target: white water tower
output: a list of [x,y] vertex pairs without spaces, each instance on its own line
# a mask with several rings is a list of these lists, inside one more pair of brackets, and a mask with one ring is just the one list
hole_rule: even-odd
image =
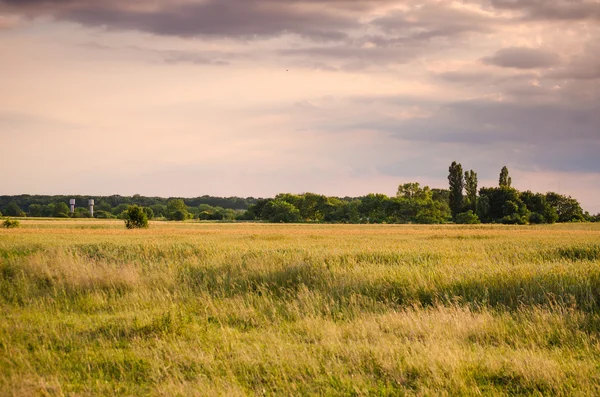
[[94,199],[89,199],[88,201],[89,207],[90,215],[93,219],[93,211],[94,203]]
[[73,214],[75,209],[75,199],[70,199],[70,210],[71,214]]

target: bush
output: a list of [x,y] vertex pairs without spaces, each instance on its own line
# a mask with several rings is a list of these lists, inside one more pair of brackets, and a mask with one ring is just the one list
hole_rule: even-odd
[[20,223],[16,220],[12,220],[9,218],[3,222],[3,227],[8,228],[16,228],[20,226]]
[[79,207],[77,208],[76,208],[74,213],[71,216],[74,218],[91,218],[91,214],[88,208]]
[[109,212],[102,210],[97,210],[99,211],[94,211],[94,216],[95,218],[104,219],[110,219],[115,217]]
[[532,224],[541,224],[546,223],[544,216],[536,212],[532,212],[529,216],[529,223]]
[[460,213],[456,215],[455,223],[460,224],[479,224],[480,222],[479,218],[472,210],[468,210],[470,211]]
[[127,217],[125,220],[126,229],[143,228],[148,228],[148,218],[146,214],[141,207],[137,206],[138,205],[134,205],[128,207],[127,213]]
[[505,216],[501,219],[501,223],[505,224],[522,225],[526,224],[526,223],[525,219],[517,214],[514,214]]
[[168,220],[182,221],[188,219],[189,219],[190,214],[186,210],[178,209],[169,214]]

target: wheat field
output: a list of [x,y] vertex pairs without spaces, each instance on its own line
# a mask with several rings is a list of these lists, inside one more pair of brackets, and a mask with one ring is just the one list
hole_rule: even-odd
[[0,231],[0,396],[127,395],[135,396],[286,395],[600,395],[600,224],[529,226],[304,225],[181,223],[153,222],[148,230],[126,230],[122,221],[68,220],[22,220],[20,228]]

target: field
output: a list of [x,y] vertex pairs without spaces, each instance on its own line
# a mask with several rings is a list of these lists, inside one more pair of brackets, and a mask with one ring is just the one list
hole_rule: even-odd
[[277,225],[269,224],[151,223],[151,229],[128,231],[120,221],[75,221],[23,220],[20,228],[0,231],[0,395],[166,395],[483,395],[600,395],[600,224],[515,226]]

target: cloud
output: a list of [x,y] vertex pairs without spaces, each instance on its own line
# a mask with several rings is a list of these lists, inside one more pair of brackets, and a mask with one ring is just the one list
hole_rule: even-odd
[[521,12],[522,19],[539,20],[561,20],[565,21],[584,20],[600,20],[600,3],[595,0],[490,0],[491,6],[498,10],[507,10]]
[[20,21],[19,17],[15,15],[4,15],[0,14],[0,30],[4,30],[11,29],[19,25]]
[[488,13],[482,12],[480,8],[473,8],[457,7],[455,3],[444,1],[431,1],[414,5],[407,9],[394,11],[374,20],[372,24],[379,27],[387,34],[399,35],[405,41],[423,41],[438,38],[454,37],[473,32],[490,32],[497,23],[496,18]]
[[582,53],[573,57],[567,65],[552,71],[546,74],[547,78],[562,79],[593,80],[600,79],[600,43],[594,42],[587,45]]
[[[142,186],[160,186],[164,194],[198,195],[208,186],[213,194],[269,195],[283,190],[328,192],[334,185],[342,195],[373,191],[405,181],[439,178],[443,187],[448,164],[454,159],[496,180],[502,164],[512,169],[570,173],[574,175],[599,173],[600,126],[600,28],[597,1],[521,0],[419,0],[103,0],[0,0],[0,15],[14,15],[19,21],[31,20],[0,38],[0,44],[7,54],[0,82],[7,92],[0,104],[12,111],[59,115],[78,126],[69,127],[30,117],[0,114],[0,131],[11,145],[13,162],[23,155],[36,169],[50,169],[39,162],[45,148],[48,163],[62,167],[84,160],[105,183],[95,183],[108,193],[131,188],[140,192],[134,175],[118,184],[111,182],[125,169],[148,173]],[[122,148],[121,139],[144,142],[144,156],[132,159]],[[32,142],[44,139],[36,151],[19,143],[24,135]],[[94,154],[82,136],[107,136],[94,142]],[[26,177],[6,182],[7,186],[27,186]],[[78,138],[62,142],[64,129]],[[32,171],[24,171],[31,182],[41,178]],[[110,150],[112,168],[107,169],[105,153]],[[76,190],[88,187],[75,183],[68,187]],[[203,184],[187,184],[189,179],[202,180]],[[167,185],[155,183],[158,178],[170,181]],[[381,185],[368,185],[376,178]]]
[[308,1],[292,0],[284,2],[272,0],[231,0],[181,1],[177,2],[161,1],[151,3],[139,1],[127,2],[80,0],[2,0],[0,4],[14,11],[19,11],[29,15],[50,15],[57,19],[75,22],[88,26],[97,26],[118,29],[136,30],[161,35],[168,35],[185,37],[204,36],[218,36],[246,38],[279,36],[285,34],[295,34],[320,40],[338,40],[346,37],[345,30],[358,26],[358,10],[357,2],[349,0],[325,1]]
[[363,45],[351,44],[347,43],[342,45],[323,47],[311,47],[288,49],[283,49],[278,51],[279,55],[300,59],[318,59],[326,61],[327,69],[334,70],[350,70],[350,71],[363,70],[375,66],[385,66],[391,64],[401,64],[406,63],[416,58],[422,50],[420,48],[411,46],[390,48],[388,47],[367,47]]
[[509,48],[504,48],[499,50],[492,56],[481,58],[484,64],[510,68],[524,69],[547,68],[554,66],[560,63],[560,57],[555,53],[541,49],[520,47],[511,47]]

